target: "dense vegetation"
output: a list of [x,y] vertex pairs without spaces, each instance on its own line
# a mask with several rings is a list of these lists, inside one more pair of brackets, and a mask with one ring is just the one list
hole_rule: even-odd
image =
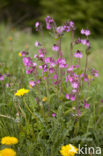
[[0,19],[3,20],[14,23],[14,26],[17,25],[20,27],[29,26],[33,25],[34,21],[38,19],[44,19],[45,16],[50,15],[55,18],[58,24],[60,24],[66,20],[69,19],[73,20],[76,24],[79,31],[81,27],[89,28],[95,35],[102,35],[103,33],[103,28],[102,30],[103,24],[103,12],[102,14],[103,6],[103,1],[101,0],[51,0],[53,1],[47,0],[5,0],[1,0],[0,3]]
[[[87,146],[98,147],[98,146],[102,148],[103,144],[103,96],[102,92],[103,88],[102,86],[103,78],[102,62],[103,56],[102,52],[103,48],[102,39],[95,39],[97,40],[90,39],[90,44],[88,44],[88,35],[87,36],[81,34],[81,41],[84,37],[87,45],[82,45],[79,40],[75,36],[73,42],[71,37],[74,30],[74,24],[71,22],[70,32],[65,33],[61,26],[54,31],[55,36],[50,31],[50,35],[44,34],[33,35],[24,33],[15,29],[9,30],[9,26],[0,25],[0,30],[0,79],[0,138],[7,136],[13,136],[18,138],[18,144],[13,147],[19,156],[60,156],[60,152],[61,146],[70,143],[77,147],[79,143],[83,146],[86,144]],[[67,63],[70,68],[67,74],[73,76],[73,81],[78,83],[76,92],[74,92],[76,99],[71,99],[72,84],[66,81]],[[28,93],[21,97],[20,95],[19,89],[26,88]],[[48,62],[52,64],[54,60],[57,62],[55,67],[53,64],[53,72],[50,68]],[[41,25],[37,21],[36,25],[36,29],[41,31]],[[88,61],[88,66],[84,67],[87,54],[89,56]],[[71,62],[70,52],[72,51],[73,57]],[[80,89],[79,96],[76,95],[78,88]],[[0,150],[6,146],[0,144]],[[80,50],[79,54],[80,54],[78,59],[78,50]],[[51,29],[51,25],[49,25],[48,29]],[[63,41],[60,47],[60,41]],[[72,50],[71,50],[71,43],[73,46]],[[34,70],[30,70],[32,66]],[[92,72],[90,70],[96,68]],[[58,75],[58,80],[56,83],[57,77]],[[99,78],[97,76],[99,72]],[[81,74],[83,77],[79,77]],[[62,52],[60,50],[61,46]],[[55,75],[55,70],[57,75]],[[73,68],[70,66],[73,65]]]

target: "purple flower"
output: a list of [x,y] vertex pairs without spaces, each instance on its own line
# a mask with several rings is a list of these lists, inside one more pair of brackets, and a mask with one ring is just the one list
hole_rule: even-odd
[[55,117],[57,115],[54,113],[52,113],[52,117]]
[[64,30],[67,32],[71,31],[70,30],[70,26],[66,25],[64,25]]
[[90,30],[86,29],[85,32],[85,36],[89,36],[91,34]]
[[6,83],[6,88],[9,88],[10,86],[10,84],[8,83]]
[[69,99],[69,94],[66,94],[66,99]]
[[58,79],[58,75],[54,75],[53,77],[56,81]]
[[64,29],[64,27],[63,26],[59,26],[59,28],[58,26],[56,30],[57,32],[57,33],[61,35],[63,33]]
[[35,83],[39,84],[40,82],[40,80],[36,80],[38,81]]
[[30,80],[29,83],[30,86],[33,87],[35,86],[35,82],[32,80]]
[[85,29],[81,29],[81,34],[87,36],[89,36],[91,34],[90,30],[87,29],[83,30]]
[[67,69],[67,71],[68,73],[74,70],[72,69],[74,68],[72,64],[71,67]]
[[82,58],[83,56],[83,55],[79,50],[73,55],[77,58]]
[[35,43],[35,47],[41,46],[40,45],[40,44],[37,40]]
[[32,66],[32,62],[30,57],[23,57],[23,62],[26,68],[27,66],[30,67]]
[[33,71],[33,69],[29,69],[29,71],[27,68],[26,73],[27,74],[31,74]]
[[77,82],[73,82],[72,85],[72,86],[74,89],[78,88],[78,83]]
[[58,47],[55,43],[52,48],[53,51],[59,51],[59,45]]
[[45,63],[47,63],[45,64],[50,63],[50,57],[46,57],[48,58],[45,58]]
[[81,29],[81,34],[85,35],[83,34],[85,34],[85,30],[83,29]]
[[38,31],[40,26],[40,24],[41,23],[37,22],[35,24],[36,31]]
[[48,16],[45,18],[46,23],[46,27],[49,31],[52,27],[52,23],[53,25],[54,21],[50,16]]
[[84,108],[87,109],[88,109],[90,105],[88,104],[86,100],[84,100]]
[[34,58],[37,58],[37,54],[36,55],[35,53]]
[[4,80],[4,76],[0,74],[0,81],[3,81]]
[[49,73],[52,74],[53,72],[53,68],[49,68]]
[[70,97],[71,101],[75,101],[75,95],[74,94],[70,94]]

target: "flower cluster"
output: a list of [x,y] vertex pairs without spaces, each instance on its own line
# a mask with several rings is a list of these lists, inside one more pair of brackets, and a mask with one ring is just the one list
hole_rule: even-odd
[[[23,58],[23,63],[25,67],[26,72],[30,77],[29,86],[30,88],[34,88],[38,87],[39,84],[44,85],[46,84],[49,89],[48,90],[49,93],[51,90],[50,86],[52,86],[52,89],[58,89],[59,92],[60,90],[60,94],[64,96],[65,101],[70,101],[72,104],[75,100],[77,104],[77,112],[79,112],[79,116],[81,114],[79,110],[81,107],[86,109],[89,108],[90,104],[89,105],[87,100],[86,102],[86,95],[82,95],[82,91],[83,91],[85,85],[86,85],[90,86],[91,82],[97,77],[98,77],[98,71],[93,68],[91,70],[88,66],[88,59],[90,52],[89,53],[91,45],[90,47],[89,35],[91,34],[90,30],[86,29],[81,29],[81,34],[85,36],[86,38],[78,37],[80,38],[75,39],[74,37],[74,33],[76,29],[75,25],[73,21],[69,21],[67,22],[62,26],[57,26],[55,21],[49,16],[45,17],[46,27],[49,30],[53,30],[54,37],[56,42],[52,45],[51,50],[53,51],[53,55],[49,57],[47,56],[48,52],[46,48],[44,47],[43,42],[41,44],[40,42],[36,40],[35,43],[35,47],[38,48],[36,54],[35,52],[34,57],[29,57],[28,54],[30,53],[24,51],[20,52],[20,56],[24,57]],[[67,59],[63,54],[63,53],[61,45],[61,41],[62,37],[66,32],[70,32],[71,30],[72,34],[72,38],[70,46],[70,53],[69,62],[68,64]],[[84,46],[84,51],[79,50],[81,49],[74,50],[73,47],[78,44],[82,44],[86,46]],[[40,22],[36,22],[35,26],[37,31],[38,30],[42,31],[41,27],[41,23]],[[85,66],[83,67],[81,64],[81,59],[86,56]],[[18,92],[15,95],[21,96],[22,94]],[[41,101],[45,102],[47,99],[45,98]],[[47,97],[47,93],[44,97]],[[84,98],[78,98],[82,96]],[[41,87],[38,89],[41,90]]]

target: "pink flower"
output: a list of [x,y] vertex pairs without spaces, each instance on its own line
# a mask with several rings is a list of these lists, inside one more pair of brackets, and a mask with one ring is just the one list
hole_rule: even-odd
[[53,68],[49,68],[49,73],[53,74],[51,73],[53,73]]
[[75,101],[75,96],[76,95],[72,94],[70,96],[71,101]]
[[84,108],[87,109],[91,106],[86,102],[88,101],[84,100]]
[[49,31],[53,26],[52,24],[54,23],[54,21],[50,16],[47,16],[45,19],[46,23],[46,27]]
[[54,75],[53,77],[56,81],[58,79],[58,75]]
[[85,32],[85,36],[89,36],[91,34],[90,30],[86,29]]
[[69,94],[66,94],[66,99],[69,99]]
[[77,58],[82,58],[83,56],[83,55],[79,50],[73,55]]
[[59,45],[58,47],[55,43],[52,48],[53,51],[59,51]]
[[40,45],[40,44],[37,40],[35,43],[35,47],[41,46]]
[[38,31],[40,26],[40,24],[41,23],[37,22],[35,24],[36,31]]
[[50,57],[46,57],[48,58],[45,58],[45,63],[47,63],[45,64],[50,63]]
[[8,83],[6,83],[6,88],[9,88],[10,86],[10,84]]
[[58,34],[62,34],[64,30],[64,27],[63,26],[59,26],[59,28],[58,26],[56,30]]
[[26,73],[27,74],[31,74],[33,71],[33,69],[29,69],[29,71],[27,68]]
[[32,80],[30,80],[29,83],[30,86],[33,87],[35,86],[35,82]]
[[37,54],[35,54],[34,57],[35,59],[37,56]]
[[0,74],[0,81],[3,81],[4,80],[4,76]]
[[52,117],[55,117],[57,115],[54,113],[52,113]]
[[78,83],[74,82],[72,83],[72,87],[76,89],[77,87],[78,89]]

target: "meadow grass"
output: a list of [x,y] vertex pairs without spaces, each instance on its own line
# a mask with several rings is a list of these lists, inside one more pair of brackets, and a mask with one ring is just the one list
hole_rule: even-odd
[[[18,121],[15,125],[15,117],[17,121],[19,116],[16,116],[16,105],[21,102],[14,99],[14,94],[18,88],[28,87],[28,82],[29,78],[25,74],[24,67],[22,62],[22,58],[18,57],[18,53],[23,50],[29,52],[32,57],[37,51],[34,44],[36,40],[41,42],[41,37],[39,33],[39,35],[35,34],[26,33],[15,28],[10,31],[9,26],[4,26],[3,23],[0,27],[0,73],[10,73],[12,77],[8,80],[11,84],[11,89],[7,88],[8,89],[3,89],[3,84],[1,85],[0,92],[1,96],[0,97],[0,138],[6,135],[11,135],[19,137],[20,143],[16,149],[17,149],[20,156],[45,156],[53,156],[53,152],[56,150],[53,146],[52,155],[46,153],[45,149],[48,145],[45,139],[41,140],[42,135],[38,136],[39,141],[44,144],[41,148],[43,150],[41,154],[40,153],[33,155],[33,148],[36,149],[37,147],[36,143],[32,141],[37,138],[35,135],[33,139],[33,134],[32,124],[29,121],[30,117],[28,114],[28,120],[25,126],[18,125]],[[71,142],[76,143],[81,140],[85,140],[87,136],[93,136],[92,145],[95,139],[96,144],[94,143],[95,147],[96,145],[100,146],[102,145],[103,131],[102,133],[103,124],[102,120],[103,116],[103,107],[100,101],[103,97],[102,93],[103,87],[102,82],[103,84],[103,72],[102,68],[103,62],[103,39],[99,38],[95,39],[91,38],[91,54],[89,58],[89,67],[95,67],[99,72],[99,76],[94,83],[96,88],[90,90],[91,94],[90,96],[95,98],[91,101],[95,104],[92,109],[89,113],[89,119],[83,119],[84,125],[86,121],[86,125],[87,129],[81,125],[75,125],[76,128],[74,136],[71,133],[72,137]],[[69,61],[70,47],[71,38],[70,34],[68,34],[63,37],[62,46],[63,55],[64,55],[67,61]],[[46,32],[44,34],[44,44],[47,48],[47,53],[51,56],[53,52],[51,50],[52,45],[54,41],[51,34],[48,36]],[[36,107],[33,96],[27,97],[27,101],[31,102],[31,107],[34,108]],[[50,140],[52,143],[58,130],[55,127],[53,132],[45,130],[52,135],[52,139]],[[66,129],[61,129],[65,132],[60,136],[65,138]],[[53,121],[52,125],[53,124],[59,125],[59,121]],[[38,127],[42,129],[42,125],[38,122]],[[21,145],[27,140],[26,145]],[[79,47],[79,49],[83,50],[83,46]],[[86,60],[84,56],[82,63]],[[59,130],[58,131],[58,138],[60,137]],[[77,46],[74,48],[74,52],[78,47]],[[73,126],[71,120],[70,122],[71,126]],[[55,142],[55,148],[56,146],[58,142]],[[44,122],[39,116],[42,123]],[[79,135],[83,133],[84,130],[84,134],[81,136]],[[46,135],[43,131],[44,137]],[[26,111],[24,107],[22,108],[25,110]],[[33,126],[37,126],[37,125],[33,125]],[[80,127],[81,129],[79,133]],[[58,151],[59,149],[57,145]],[[88,114],[85,115],[88,116]],[[61,112],[61,107],[60,110]],[[69,125],[68,128],[69,130]],[[38,150],[39,152],[39,147]]]

